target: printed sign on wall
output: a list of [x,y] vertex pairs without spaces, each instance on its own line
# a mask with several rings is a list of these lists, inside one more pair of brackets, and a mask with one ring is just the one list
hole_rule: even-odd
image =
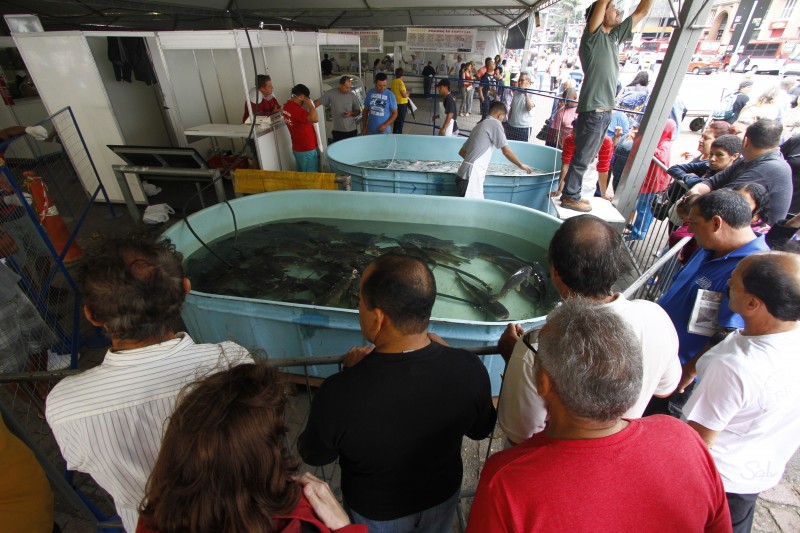
[[[359,30],[325,29],[327,30],[319,30],[324,33],[330,33],[352,35],[358,35],[360,39],[361,52],[383,52],[383,30]],[[350,51],[353,47],[340,46],[341,50],[334,50],[335,46],[326,47],[327,50],[336,51]]]
[[441,28],[407,28],[407,46],[408,50],[413,51],[455,53],[472,53],[475,47],[475,41],[477,33],[477,29]]

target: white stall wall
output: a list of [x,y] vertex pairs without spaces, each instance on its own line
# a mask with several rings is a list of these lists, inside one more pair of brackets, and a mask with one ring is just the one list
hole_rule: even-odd
[[[115,164],[125,163],[106,147],[110,144],[124,144],[124,140],[90,48],[83,34],[79,32],[16,33],[14,40],[37,87],[49,115],[65,107],[71,106],[101,180],[111,200],[115,202],[124,201],[111,168]],[[75,163],[76,171],[87,190],[94,191],[97,185],[95,176],[90,166],[85,162],[79,165]],[[136,202],[147,202],[136,177],[129,177],[128,181]],[[77,144],[64,146],[73,161],[85,160],[80,152],[83,147]]]
[[116,80],[111,62],[108,58],[107,37],[86,36],[86,40],[94,57],[95,62],[123,136],[124,144],[144,146],[171,146],[160,104],[157,85],[148,86],[143,82],[135,80],[131,83]]

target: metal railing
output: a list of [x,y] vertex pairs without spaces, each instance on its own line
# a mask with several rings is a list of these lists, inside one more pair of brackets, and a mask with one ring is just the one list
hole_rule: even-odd
[[[45,411],[42,403],[32,392],[34,383],[47,382],[51,383],[83,371],[71,369],[51,372],[33,372],[9,374],[0,374],[0,384],[26,384],[30,402],[27,415],[19,412],[25,407],[20,401],[10,405],[7,395],[0,393],[0,411],[13,433],[17,435],[31,448],[54,487],[70,510],[62,509],[60,516],[68,515],[75,531],[84,531],[87,527],[108,531],[120,527],[120,520],[114,516],[114,506],[109,496],[86,475],[70,472],[63,476],[65,465],[50,429],[40,415]],[[307,422],[308,413],[314,394],[312,378],[308,370],[308,366],[334,365],[341,371],[344,355],[328,356],[301,357],[266,359],[267,364],[281,368],[303,369],[299,376],[304,383],[305,393],[297,397],[287,409],[286,417],[292,430],[287,437],[291,449],[296,449],[297,439]],[[471,498],[473,498],[482,466],[491,452],[501,450],[502,437],[496,425],[494,434],[481,441],[473,441],[474,453],[478,460],[476,469],[469,471],[465,469],[465,483],[462,489],[460,503],[457,509],[456,523],[460,531],[464,531]],[[341,496],[339,484],[340,470],[338,462],[321,467],[307,467],[310,471],[330,483],[335,492]],[[497,345],[463,348],[479,356],[499,354]]]

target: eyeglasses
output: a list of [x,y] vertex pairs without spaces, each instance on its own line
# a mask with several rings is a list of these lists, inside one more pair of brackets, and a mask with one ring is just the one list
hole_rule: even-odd
[[538,338],[541,328],[536,328],[524,334],[521,338],[522,341],[528,349],[530,349],[535,357],[538,353],[538,349],[534,345],[534,344],[538,345]]

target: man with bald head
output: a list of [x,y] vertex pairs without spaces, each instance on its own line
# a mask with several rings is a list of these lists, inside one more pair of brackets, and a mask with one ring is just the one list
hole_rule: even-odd
[[796,411],[800,401],[800,359],[797,348],[800,344],[800,255],[783,252],[770,252],[748,256],[737,265],[729,281],[730,309],[743,317],[745,325],[706,353],[697,365],[698,385],[683,411],[690,423],[709,447],[722,477],[736,533],[749,533],[753,521],[755,502],[759,493],[776,485],[781,479],[785,467],[800,444],[800,419]]
[[351,518],[355,523],[368,525],[371,532],[409,531],[440,532],[451,531],[462,479],[461,443],[464,436],[477,440],[488,437],[496,421],[488,373],[478,357],[466,351],[443,345],[441,339],[427,332],[431,312],[436,296],[436,284],[432,272],[423,262],[409,256],[386,254],[372,262],[361,278],[359,316],[363,337],[374,345],[352,349],[344,365],[352,367],[327,379],[313,398],[306,429],[298,440],[299,453],[307,464],[319,466],[339,459],[342,473],[342,493]]
[[[726,284],[733,270],[743,258],[768,249],[764,236],[755,234],[750,226],[751,208],[743,196],[730,189],[721,189],[699,197],[693,205],[689,213],[690,228],[700,248],[678,273],[669,289],[661,296],[658,303],[669,315],[677,331],[679,339],[679,355],[683,369],[681,381],[676,392],[667,399],[653,398],[644,415],[660,413],[680,417],[681,409],[688,399],[694,386],[696,364],[708,348],[719,342],[730,332],[745,325],[742,318],[733,308],[727,306]],[[698,301],[707,302],[710,296],[718,298],[720,302],[718,310],[710,314],[713,321],[701,330],[696,327],[700,319],[693,319],[693,311]]]

